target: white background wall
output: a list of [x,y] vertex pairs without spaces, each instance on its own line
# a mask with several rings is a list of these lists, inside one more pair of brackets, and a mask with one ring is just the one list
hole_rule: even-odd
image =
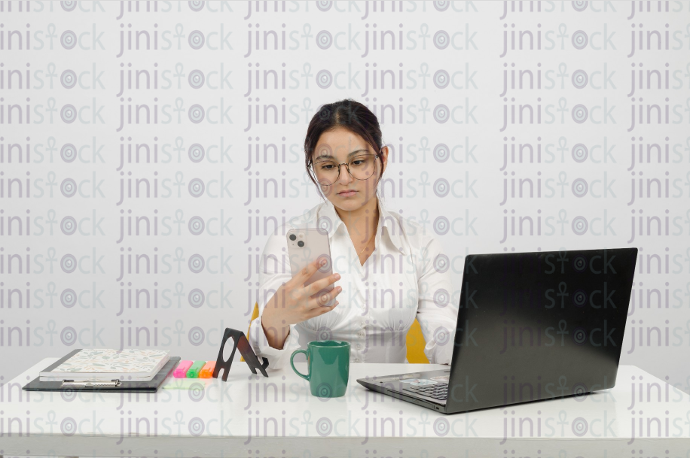
[[[369,2],[158,2],[131,12],[119,2],[79,2],[76,8],[53,2],[4,2],[0,23],[0,157],[0,382],[7,381],[45,356],[62,356],[74,348],[131,346],[169,349],[184,359],[214,359],[224,327],[246,329],[259,280],[255,260],[265,245],[264,218],[295,217],[321,202],[304,169],[303,142],[309,120],[321,104],[352,97],[375,110],[392,153],[381,191],[389,208],[421,222],[438,237],[450,258],[458,290],[466,253],[631,247],[641,250],[621,362],[636,365],[688,391],[690,383],[690,119],[690,2],[641,2]],[[505,216],[543,218],[541,232],[504,235]],[[541,194],[504,198],[504,186],[513,179],[541,180]],[[535,147],[535,158],[503,164],[505,148],[528,143]],[[120,273],[130,256],[148,255],[151,269]],[[152,232],[128,233],[129,218],[149,218]],[[136,197],[136,180],[146,179],[156,191]],[[151,156],[131,157],[129,147],[148,145]],[[643,178],[643,197],[631,195],[634,179]],[[645,152],[649,144],[661,145],[661,161]],[[205,295],[203,304],[190,303],[190,292],[198,289]],[[660,233],[645,221],[655,216],[665,223]],[[631,164],[631,151],[642,146],[644,159]],[[654,186],[647,195],[647,180],[663,184],[660,197]],[[437,194],[444,179],[452,190],[443,198]],[[452,226],[445,234],[437,221],[444,216]],[[645,220],[641,231],[631,218],[641,214]],[[193,260],[203,259],[203,269],[194,273]],[[577,228],[576,218],[587,220],[586,231]],[[247,154],[258,147],[260,163]],[[257,234],[254,218],[262,221]]]

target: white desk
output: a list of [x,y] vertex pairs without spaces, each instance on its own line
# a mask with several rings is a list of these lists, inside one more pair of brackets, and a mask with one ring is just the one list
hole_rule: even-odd
[[[251,374],[246,364],[235,360],[227,382],[200,379],[183,381],[171,377],[156,394],[144,394],[25,392],[20,388],[58,358],[46,358],[4,386],[0,392],[0,455],[13,456],[50,455],[54,456],[169,457],[365,457],[370,458],[449,457],[621,457],[687,457],[690,450],[690,396],[634,366],[620,366],[616,387],[577,399],[573,397],[452,415],[446,415],[364,389],[354,379],[373,374],[382,375],[442,368],[438,365],[388,364],[352,364],[347,394],[342,398],[324,399],[310,396],[308,384],[289,368],[269,373],[269,378]],[[167,389],[178,383],[197,383],[196,390]],[[306,374],[306,361],[295,365]],[[633,383],[636,396],[633,404]]]

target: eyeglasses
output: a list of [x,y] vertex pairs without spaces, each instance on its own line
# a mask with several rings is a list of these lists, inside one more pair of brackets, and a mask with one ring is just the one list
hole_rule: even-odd
[[354,156],[349,162],[339,164],[335,161],[331,159],[316,160],[314,163],[314,169],[317,180],[321,186],[330,186],[338,180],[340,173],[340,166],[345,165],[349,173],[354,179],[361,180],[368,180],[375,172],[376,168],[375,164],[377,155],[369,153],[365,153]]

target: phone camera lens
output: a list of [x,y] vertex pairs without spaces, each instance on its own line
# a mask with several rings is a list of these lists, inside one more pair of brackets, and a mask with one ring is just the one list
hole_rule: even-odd
[[296,236],[293,234],[292,233],[289,237],[291,241],[292,241],[296,240]]
[[304,246],[304,242],[302,241],[300,241],[296,244],[300,247],[303,247]]

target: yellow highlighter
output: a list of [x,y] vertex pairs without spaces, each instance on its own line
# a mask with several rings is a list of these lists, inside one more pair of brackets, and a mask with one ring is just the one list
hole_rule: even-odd
[[216,361],[208,361],[202,368],[199,372],[198,378],[211,378],[214,370],[215,368]]

